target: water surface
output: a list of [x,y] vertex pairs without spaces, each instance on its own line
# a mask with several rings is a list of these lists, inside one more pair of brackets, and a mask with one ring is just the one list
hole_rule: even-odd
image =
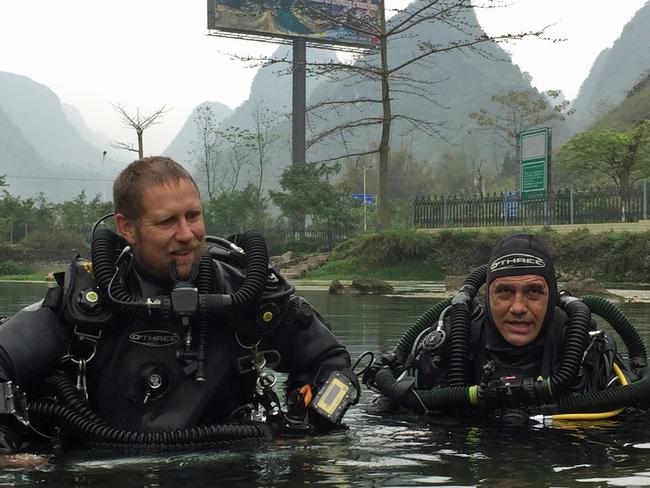
[[[363,412],[375,395],[364,388],[359,406],[352,408],[346,416],[349,431],[314,438],[278,440],[253,447],[168,456],[124,456],[95,452],[71,452],[55,455],[46,466],[35,469],[0,469],[0,486],[96,487],[175,487],[219,486],[290,487],[296,486],[441,487],[492,486],[516,487],[563,486],[650,486],[650,417],[645,415],[598,422],[558,422],[508,429],[489,421],[463,421],[442,418],[424,419],[417,416],[382,418]],[[301,292],[329,321],[340,340],[348,346],[354,359],[366,350],[383,351],[391,349],[402,334],[436,299],[416,296],[403,297],[333,296],[322,291],[306,290]],[[10,314],[41,297],[46,284],[0,284],[0,316]],[[622,308],[648,342],[650,328],[650,304],[623,304]]]

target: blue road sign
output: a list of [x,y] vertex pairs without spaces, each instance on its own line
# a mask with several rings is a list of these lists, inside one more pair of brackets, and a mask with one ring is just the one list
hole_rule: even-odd
[[375,203],[375,195],[370,194],[356,193],[354,193],[350,196],[361,201],[366,205],[374,205]]

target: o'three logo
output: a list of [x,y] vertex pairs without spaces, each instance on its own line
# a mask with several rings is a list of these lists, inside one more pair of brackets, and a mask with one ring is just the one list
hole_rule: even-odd
[[143,331],[132,332],[129,336],[129,342],[149,347],[162,347],[177,344],[180,340],[180,336],[175,333],[162,330],[147,330]]
[[501,257],[492,262],[490,266],[490,271],[493,272],[508,269],[534,268],[538,269],[541,268],[545,268],[546,265],[544,260],[539,257],[523,253],[513,253]]

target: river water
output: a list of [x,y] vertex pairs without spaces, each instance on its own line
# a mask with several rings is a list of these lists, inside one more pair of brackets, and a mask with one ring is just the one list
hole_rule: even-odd
[[[476,486],[539,487],[650,486],[650,414],[596,422],[558,421],[515,428],[507,428],[487,420],[479,422],[440,418],[426,419],[417,416],[377,417],[363,411],[375,395],[364,388],[359,405],[351,409],[346,416],[348,431],[314,438],[284,439],[252,447],[169,456],[124,457],[90,452],[70,452],[53,456],[48,463],[37,468],[0,468],[0,486],[97,487],[187,487],[214,486],[291,487],[295,486],[372,487],[463,487]],[[356,358],[364,351],[386,351],[392,348],[403,333],[436,299],[417,292],[402,296],[333,296],[323,291],[306,289],[301,292],[328,320],[339,338]],[[45,284],[0,284],[0,316],[12,314],[21,307],[43,296]],[[622,304],[622,308],[647,341],[650,334],[650,304]]]

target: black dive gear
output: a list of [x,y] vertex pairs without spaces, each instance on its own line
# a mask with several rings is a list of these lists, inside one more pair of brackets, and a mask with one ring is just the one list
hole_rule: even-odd
[[[469,275],[454,300],[444,299],[433,306],[404,334],[393,351],[383,356],[381,364],[374,365],[370,374],[364,375],[364,381],[368,386],[384,395],[396,404],[420,411],[428,412],[464,408],[481,411],[524,406],[536,409],[545,415],[580,411],[591,412],[643,402],[650,398],[650,376],[645,345],[638,333],[619,309],[603,298],[588,296],[583,301],[565,294],[560,294],[558,304],[567,314],[568,320],[563,333],[563,350],[554,373],[546,378],[507,374],[476,385],[467,384],[472,334],[470,328],[474,298],[478,290],[485,281],[487,266],[480,266]],[[640,378],[626,386],[615,386],[602,391],[574,391],[573,381],[582,381],[583,361],[587,350],[598,339],[588,337],[592,328],[591,312],[601,315],[612,325],[627,347],[632,378]],[[435,324],[445,312],[450,314],[449,332]],[[445,380],[432,384],[420,376],[430,373]],[[438,353],[447,356],[446,364],[442,365]],[[623,364],[621,358],[613,351],[617,363]],[[425,367],[421,369],[423,359]]]
[[[96,230],[93,249],[94,264],[76,258],[63,282],[63,293],[52,292],[44,306],[21,311],[0,328],[0,378],[13,379],[25,384],[31,423],[42,431],[60,426],[67,437],[94,445],[160,449],[194,448],[247,439],[266,439],[279,433],[316,433],[320,426],[303,420],[287,419],[272,388],[276,379],[262,370],[267,365],[287,375],[287,393],[305,384],[313,384],[316,395],[329,373],[350,369],[350,356],[306,300],[291,295],[295,289],[270,267],[265,245],[260,235],[250,231],[232,239],[242,247],[224,239],[208,238],[195,281],[178,281],[173,284],[155,282],[131,265],[125,241],[110,231]],[[87,320],[80,300],[91,290],[98,295],[98,312]],[[308,409],[315,422],[340,421],[340,416],[322,417],[311,405]],[[45,384],[35,381],[52,371],[57,364],[58,371]],[[91,346],[80,355],[75,346],[78,342]],[[347,407],[342,397],[339,410]],[[222,313],[215,314],[214,302]]]

